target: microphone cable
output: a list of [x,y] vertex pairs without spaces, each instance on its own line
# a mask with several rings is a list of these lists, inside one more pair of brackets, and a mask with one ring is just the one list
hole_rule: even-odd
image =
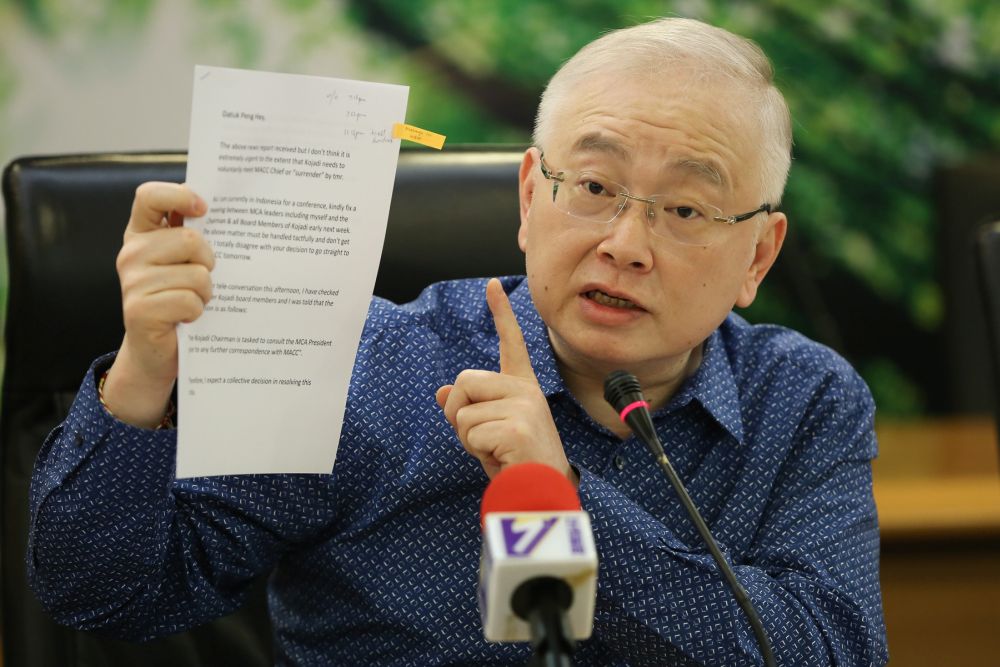
[[772,649],[763,624],[746,591],[735,575],[718,546],[714,538],[668,459],[656,433],[649,412],[649,404],[644,399],[640,385],[636,377],[626,371],[618,370],[609,374],[604,381],[604,398],[646,446],[660,466],[716,562],[726,582],[749,621],[767,667],[776,667]]

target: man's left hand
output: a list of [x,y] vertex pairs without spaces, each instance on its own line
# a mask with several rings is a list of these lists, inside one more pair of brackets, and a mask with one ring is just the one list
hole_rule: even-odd
[[530,461],[547,464],[561,471],[576,485],[579,481],[566,457],[546,399],[537,381],[521,331],[507,296],[498,280],[492,279],[487,283],[486,297],[499,336],[500,372],[466,369],[458,375],[453,385],[442,386],[436,393],[436,400],[467,451],[480,461],[490,479],[507,465]]

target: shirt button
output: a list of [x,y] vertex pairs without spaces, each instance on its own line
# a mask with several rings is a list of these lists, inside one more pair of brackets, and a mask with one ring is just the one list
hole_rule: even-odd
[[615,467],[620,471],[624,470],[625,464],[625,457],[621,455],[616,455],[613,461]]

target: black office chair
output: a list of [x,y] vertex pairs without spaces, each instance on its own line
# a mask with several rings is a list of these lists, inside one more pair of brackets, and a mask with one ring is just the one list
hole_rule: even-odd
[[1000,217],[994,221],[983,225],[978,230],[976,241],[976,264],[986,323],[986,333],[988,338],[994,382],[993,403],[997,425],[1000,429]]
[[[126,643],[60,627],[48,618],[27,587],[24,563],[28,525],[27,496],[33,462],[46,433],[64,417],[91,359],[118,346],[123,331],[119,289],[114,264],[136,185],[147,180],[184,181],[186,158],[183,152],[32,157],[15,160],[3,171],[9,286],[5,336],[6,364],[0,407],[0,575],[4,664],[14,667],[227,665],[271,665],[271,635],[262,580],[242,611],[192,631],[143,644]],[[523,148],[472,146],[435,151],[403,149],[399,163],[386,238],[375,293],[398,302],[411,300],[430,282],[451,278],[523,273],[523,258],[515,242],[518,223],[517,174]]]

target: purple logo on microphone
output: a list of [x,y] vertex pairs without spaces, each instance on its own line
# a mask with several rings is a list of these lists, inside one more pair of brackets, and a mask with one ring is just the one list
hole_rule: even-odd
[[525,557],[529,555],[557,522],[558,517],[553,517],[538,521],[523,522],[521,527],[515,526],[517,519],[510,517],[501,518],[505,549],[507,554],[514,557]]
[[567,524],[571,553],[575,555],[581,555],[585,553],[583,542],[583,535],[581,526],[576,516],[571,516],[567,518]]

